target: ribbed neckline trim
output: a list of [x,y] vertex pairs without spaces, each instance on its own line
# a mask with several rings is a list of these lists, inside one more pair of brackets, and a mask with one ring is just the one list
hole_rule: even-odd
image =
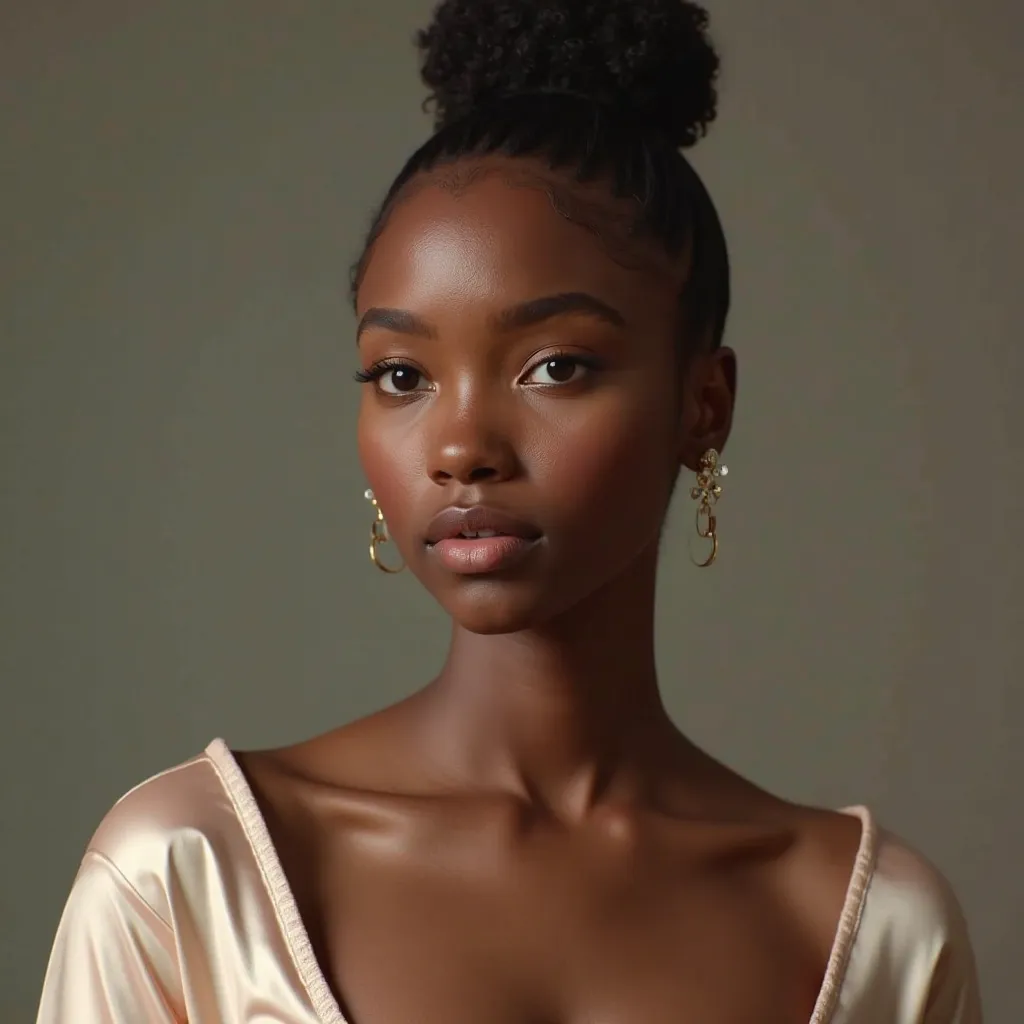
[[877,856],[877,828],[869,809],[860,805],[841,809],[843,813],[858,817],[862,825],[861,839],[848,886],[839,924],[833,943],[824,979],[809,1024],[832,1024],[838,1007],[840,995],[863,912],[867,891],[874,873]]
[[[221,778],[262,873],[267,891],[279,920],[285,941],[320,1024],[348,1024],[320,967],[296,901],[254,794],[234,754],[223,739],[213,739],[205,751]],[[841,809],[843,813],[858,817],[862,824],[861,839],[824,978],[809,1024],[832,1024],[863,911],[866,895],[876,864],[877,829],[870,811],[861,805]]]
[[234,754],[222,739],[215,739],[206,749],[206,753],[222,780],[261,871],[270,898],[278,917],[285,941],[320,1024],[347,1024],[344,1017],[318,962],[295,898],[264,819],[251,788]]

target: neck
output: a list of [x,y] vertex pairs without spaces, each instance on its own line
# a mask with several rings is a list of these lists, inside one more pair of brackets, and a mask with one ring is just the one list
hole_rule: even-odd
[[477,785],[510,791],[571,817],[579,817],[602,798],[634,799],[669,747],[677,749],[681,741],[662,704],[657,684],[654,644],[655,554],[618,580],[543,627],[510,634],[477,636],[456,626],[445,667],[423,696],[432,706],[430,732],[443,765]]

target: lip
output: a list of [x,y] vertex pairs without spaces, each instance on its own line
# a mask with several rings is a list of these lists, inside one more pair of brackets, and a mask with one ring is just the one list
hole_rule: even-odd
[[498,508],[481,505],[467,507],[449,507],[437,515],[427,527],[426,542],[432,546],[444,540],[457,539],[467,533],[492,532],[505,536],[531,541],[537,540],[542,532],[532,524]]
[[[446,568],[458,574],[473,575],[495,572],[515,564],[532,550],[542,534],[536,526],[501,509],[479,505],[464,508],[452,507],[444,510],[432,520],[427,529],[426,540],[428,547]],[[481,532],[493,533],[493,536],[482,537],[464,536]]]

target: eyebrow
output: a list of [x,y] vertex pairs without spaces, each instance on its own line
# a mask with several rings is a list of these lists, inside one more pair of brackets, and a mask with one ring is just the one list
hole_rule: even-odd
[[[566,292],[527,301],[505,310],[492,319],[498,331],[508,332],[533,326],[560,316],[585,315],[619,328],[626,327],[625,317],[612,306],[586,292]],[[357,342],[367,328],[376,327],[396,333],[427,338],[436,337],[436,331],[423,319],[408,311],[393,308],[373,307],[364,314],[357,329]]]
[[619,311],[596,297],[584,292],[568,292],[527,301],[502,312],[495,321],[499,330],[508,331],[529,327],[559,316],[580,314],[592,317],[619,328],[626,327],[625,318]]
[[389,308],[374,307],[369,309],[362,317],[357,329],[357,342],[368,328],[375,327],[401,334],[430,338],[434,337],[434,331],[426,322],[416,315],[404,310]]

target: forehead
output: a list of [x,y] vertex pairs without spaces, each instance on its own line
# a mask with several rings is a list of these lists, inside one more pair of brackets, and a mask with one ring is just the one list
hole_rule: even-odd
[[490,161],[458,165],[418,178],[396,202],[372,248],[358,293],[359,312],[376,305],[464,312],[468,306],[496,307],[562,292],[585,291],[611,302],[631,319],[674,315],[683,274],[653,244],[630,236],[636,212],[630,203],[613,199],[603,185],[573,185],[544,170],[521,161]]

